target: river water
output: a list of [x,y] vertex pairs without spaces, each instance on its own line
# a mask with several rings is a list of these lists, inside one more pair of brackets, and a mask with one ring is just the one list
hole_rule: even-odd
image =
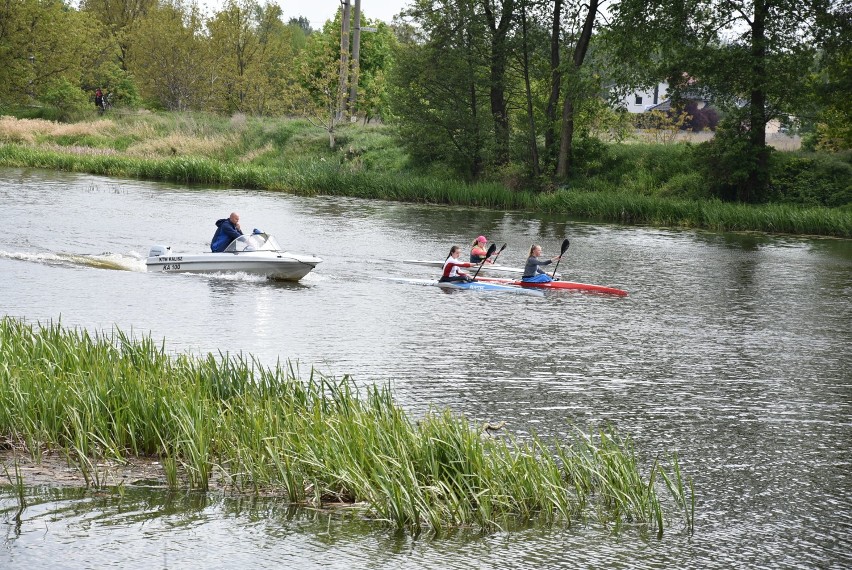
[[[15,523],[16,501],[8,486],[0,492],[5,540],[0,553],[1,568],[297,568],[847,568],[852,566],[852,354],[852,241],[632,227],[582,222],[550,216],[227,189],[207,189],[34,170],[0,169],[0,198],[4,219],[0,240],[0,313],[36,322],[60,321],[67,326],[150,334],[175,352],[252,354],[265,364],[291,360],[306,374],[313,368],[334,377],[350,373],[359,384],[390,383],[399,404],[416,417],[431,408],[449,408],[475,422],[506,421],[511,434],[554,436],[611,422],[633,438],[646,469],[658,454],[677,451],[684,472],[694,480],[697,499],[694,535],[683,533],[676,519],[662,539],[588,526],[476,534],[464,531],[441,537],[398,535],[374,523],[289,507],[279,501],[129,488],[122,495],[47,487],[27,489],[29,506]],[[572,242],[558,269],[566,279],[619,287],[630,292],[626,298],[569,292],[532,296],[467,291],[451,293],[394,279],[437,277],[437,269],[401,262],[407,259],[443,259],[452,244],[468,245],[479,233],[506,247],[500,264],[521,266],[531,243],[542,243],[546,257],[557,253],[564,236]],[[145,273],[144,257],[152,244],[170,245],[173,252],[199,253],[207,248],[217,220],[237,210],[243,226],[273,233],[287,250],[318,255],[325,261],[297,285],[246,277]]]

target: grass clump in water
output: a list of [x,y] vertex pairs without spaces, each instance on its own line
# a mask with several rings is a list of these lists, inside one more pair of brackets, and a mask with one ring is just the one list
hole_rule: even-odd
[[595,436],[578,433],[574,440],[547,442],[535,436],[527,441],[486,436],[449,411],[431,413],[414,422],[394,402],[388,386],[369,386],[362,391],[347,377],[336,381],[313,372],[303,381],[291,366],[264,367],[251,357],[169,355],[148,337],[133,339],[119,331],[94,335],[55,324],[34,327],[6,316],[0,324],[0,434],[23,443],[36,455],[42,446],[57,447],[98,481],[91,457],[122,460],[131,456],[154,455],[162,458],[169,486],[206,490],[216,474],[237,492],[280,493],[296,504],[358,503],[368,515],[401,529],[437,531],[460,526],[495,528],[531,522],[568,525],[590,519],[617,527],[629,523],[662,535],[670,505],[691,532],[694,504],[691,484],[685,484],[675,455],[668,459],[669,467],[656,462],[644,477],[630,440],[607,428]]

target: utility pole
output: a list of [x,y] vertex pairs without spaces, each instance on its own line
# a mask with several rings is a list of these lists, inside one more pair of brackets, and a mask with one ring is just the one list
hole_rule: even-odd
[[353,44],[352,51],[352,64],[351,79],[349,101],[349,110],[351,123],[357,121],[357,110],[356,106],[359,70],[360,40],[361,25],[360,16],[360,6],[361,0],[355,0]]
[[340,63],[340,80],[338,98],[337,120],[342,120],[345,110],[347,99],[347,86],[349,62],[349,40],[350,18],[350,0],[340,0],[342,7],[341,34]]

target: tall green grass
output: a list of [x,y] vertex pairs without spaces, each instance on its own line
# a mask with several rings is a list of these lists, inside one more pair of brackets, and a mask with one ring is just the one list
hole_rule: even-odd
[[171,356],[149,337],[134,339],[119,331],[96,335],[55,324],[35,326],[7,317],[0,320],[0,433],[38,456],[45,446],[61,450],[84,471],[90,484],[100,485],[95,457],[121,461],[140,454],[160,456],[169,486],[208,490],[214,477],[240,492],[280,493],[296,504],[356,503],[370,516],[400,529],[441,531],[451,527],[499,528],[533,522],[568,525],[592,519],[615,527],[630,524],[661,535],[671,512],[691,532],[694,516],[692,485],[685,484],[675,455],[643,469],[629,439],[608,428],[590,436],[579,431],[569,441],[486,437],[462,418],[447,411],[430,413],[415,421],[394,403],[389,386],[357,387],[349,378],[331,379],[313,372],[303,381],[291,366],[266,367],[244,355]]
[[720,231],[751,231],[852,237],[852,213],[839,209],[781,204],[751,205],[728,203],[717,200],[701,200],[674,198],[633,192],[565,190],[548,193],[514,191],[496,183],[469,184],[455,180],[412,175],[363,171],[349,172],[328,161],[307,159],[271,166],[225,162],[203,157],[143,158],[97,155],[77,155],[10,144],[0,145],[0,166],[28,166],[122,177],[285,191],[303,195],[324,194],[434,204],[462,205],[509,210],[521,210],[561,214],[588,219],[660,226],[705,228]]

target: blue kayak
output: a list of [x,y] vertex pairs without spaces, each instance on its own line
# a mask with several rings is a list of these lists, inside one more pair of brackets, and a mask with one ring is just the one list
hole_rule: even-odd
[[499,284],[495,283],[475,282],[442,282],[438,281],[433,283],[442,289],[455,290],[470,290],[494,292],[521,293],[521,294],[538,293],[543,293],[542,291],[538,291],[522,288],[516,286]]
[[468,290],[494,292],[501,292],[516,293],[537,296],[544,296],[544,291],[530,289],[509,285],[493,283],[478,282],[480,281],[466,283],[462,282],[442,282],[432,279],[416,279],[389,277],[385,279],[393,281],[410,284],[433,286],[437,286],[446,291],[459,290]]

